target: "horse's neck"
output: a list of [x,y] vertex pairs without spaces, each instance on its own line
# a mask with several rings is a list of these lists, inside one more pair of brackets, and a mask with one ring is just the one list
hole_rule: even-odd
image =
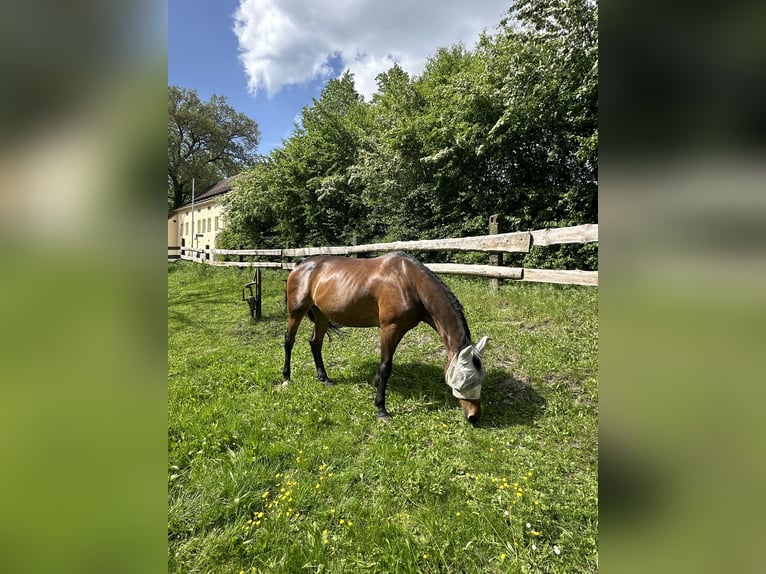
[[439,335],[448,353],[449,360],[464,347],[468,337],[463,326],[463,322],[461,318],[441,286],[435,284],[430,286],[424,298],[426,308],[429,316],[427,322]]

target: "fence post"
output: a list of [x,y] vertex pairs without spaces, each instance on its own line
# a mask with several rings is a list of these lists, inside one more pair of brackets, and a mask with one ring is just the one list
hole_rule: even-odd
[[[489,235],[500,234],[500,214],[494,214],[489,217]],[[503,257],[502,253],[490,253],[489,258],[489,264],[495,266],[501,266],[503,263]],[[501,279],[495,278],[491,278],[489,282],[492,289],[495,290],[500,286]]]
[[[244,260],[244,259],[243,255],[239,254],[238,257],[238,262],[242,263]],[[238,250],[242,250],[243,248],[242,244],[238,244],[237,248]]]
[[255,317],[257,320],[261,318],[262,310],[262,271],[260,267],[256,267],[255,274]]
[[206,249],[205,258],[208,264],[210,264],[211,260],[210,246],[209,245],[205,245],[205,251]]

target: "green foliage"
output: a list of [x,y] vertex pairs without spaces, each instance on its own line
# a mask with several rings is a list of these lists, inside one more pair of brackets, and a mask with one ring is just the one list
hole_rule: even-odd
[[185,89],[168,85],[168,210],[175,209],[191,198],[192,178],[199,193],[224,178],[237,174],[243,167],[252,163],[261,134],[256,122],[229,105],[224,97],[213,95],[206,103],[200,100],[196,90]]
[[[502,213],[505,232],[597,222],[598,109],[597,4],[588,0],[524,0],[516,3],[493,35],[483,35],[473,50],[460,46],[439,49],[416,79],[396,65],[378,77],[378,91],[368,103],[357,95],[350,73],[329,82],[319,99],[303,110],[301,124],[282,147],[251,169],[231,203],[232,232],[244,242],[271,239],[282,245],[348,244],[355,235],[359,241],[420,239],[485,234],[489,215]],[[587,250],[568,248],[528,257],[548,267],[554,262],[587,269],[597,269],[597,259]],[[269,200],[269,207],[255,205]]]
[[348,329],[345,337],[324,344],[325,365],[336,386],[330,389],[317,382],[309,344],[310,323],[302,323],[293,353],[293,382],[281,388],[282,338],[287,323],[283,304],[284,272],[263,271],[263,320],[254,323],[238,294],[250,273],[177,261],[168,267],[168,572],[333,572],[585,573],[598,571],[598,473],[597,290],[590,288],[535,284],[504,284],[494,292],[484,281],[445,277],[463,305],[474,337],[491,336],[484,356],[488,376],[482,393],[483,421],[477,428],[467,424],[442,377],[446,354],[437,333],[423,324],[406,335],[397,350],[387,398],[394,419],[388,426],[375,419],[373,376],[378,366],[376,329]]

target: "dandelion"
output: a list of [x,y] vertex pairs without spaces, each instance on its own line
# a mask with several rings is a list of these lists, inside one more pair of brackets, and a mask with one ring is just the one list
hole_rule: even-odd
[[553,549],[553,550],[556,555],[560,555],[561,551],[556,544],[555,546],[554,544]]
[[489,450],[490,453],[493,453],[494,452],[494,448],[490,447]]
[[258,518],[262,518],[264,515],[264,513],[262,512],[258,512],[256,516]]
[[264,499],[269,497],[269,492],[267,491],[262,494],[262,498]]
[[534,536],[539,536],[542,534],[539,532],[534,530],[530,533]]
[[535,500],[534,503],[536,506],[540,504],[539,500]]
[[345,521],[343,520],[345,519],[340,519],[339,522],[339,524],[343,525]]
[[459,511],[455,513],[455,516],[460,516],[461,514]]
[[423,559],[426,560],[428,559],[428,554],[423,554]]
[[349,520],[348,522],[347,520],[347,526],[350,527],[353,525],[353,522]]
[[500,559],[501,561],[505,561],[506,558],[506,554],[505,553],[501,553],[500,555]]

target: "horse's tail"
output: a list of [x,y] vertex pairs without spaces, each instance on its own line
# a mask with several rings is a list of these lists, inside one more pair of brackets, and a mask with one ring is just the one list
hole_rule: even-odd
[[[343,336],[346,334],[341,329],[341,325],[333,321],[329,321],[329,325],[327,333],[328,337],[332,340],[333,336]],[[312,323],[316,323],[316,321],[313,313],[313,309],[311,309],[307,312],[307,316]]]

